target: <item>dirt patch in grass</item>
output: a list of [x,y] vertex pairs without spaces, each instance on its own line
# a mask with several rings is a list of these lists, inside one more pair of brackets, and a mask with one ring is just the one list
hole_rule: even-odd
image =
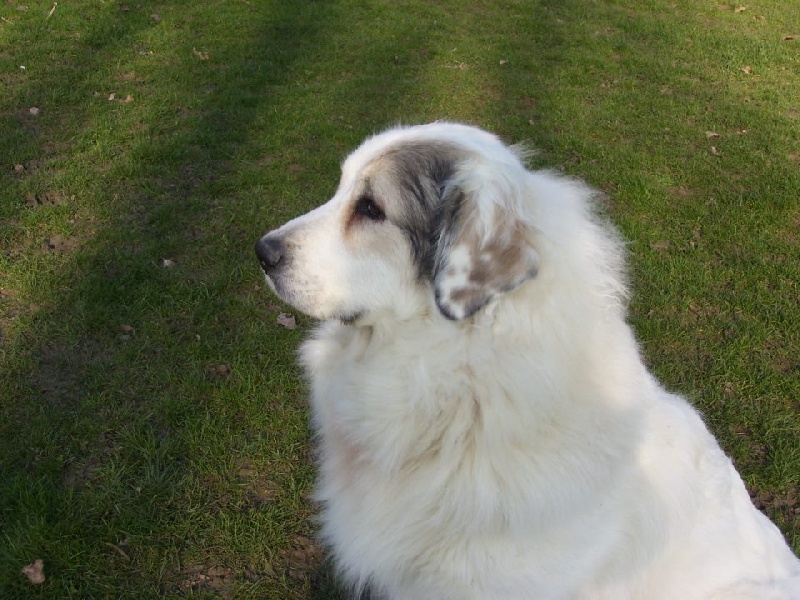
[[32,159],[24,162],[25,163],[17,163],[13,165],[12,170],[15,176],[22,177],[27,175],[31,175],[37,171],[38,171],[41,165],[41,161]]
[[69,252],[80,248],[81,242],[79,238],[65,236],[61,234],[54,234],[44,239],[44,246],[47,251],[54,252]]
[[35,353],[36,369],[30,376],[30,383],[36,388],[47,403],[55,407],[63,407],[73,405],[80,392],[79,387],[80,374],[76,359],[76,353],[64,345],[54,343],[41,346]]
[[184,592],[207,591],[213,592],[223,598],[231,598],[233,593],[233,585],[242,577],[232,569],[218,565],[190,565],[181,570],[178,588]]
[[781,491],[769,490],[762,490],[755,492],[751,492],[751,496],[756,507],[771,514],[781,512],[800,517],[800,484]]
[[794,374],[800,374],[800,358],[796,355],[796,351],[794,346],[790,340],[783,339],[782,336],[776,336],[767,341],[760,350],[759,354],[761,354],[769,366],[778,374],[782,376],[791,376]]
[[59,205],[67,204],[68,198],[64,192],[57,190],[51,190],[40,194],[27,193],[25,198],[25,202],[29,207],[33,207]]
[[259,508],[278,499],[281,493],[281,488],[279,484],[259,472],[251,462],[245,461],[240,466],[237,473],[237,482],[245,489],[244,504],[246,508]]
[[43,399],[51,406],[63,409],[73,407],[82,395],[82,380],[86,374],[88,366],[106,362],[109,358],[106,349],[97,342],[84,340],[80,345],[69,346],[55,342],[40,346],[34,353],[35,368],[29,376],[29,381],[40,394]]
[[789,540],[800,533],[800,485],[793,485],[783,489],[753,489],[749,490],[751,498],[755,506],[764,513],[782,529],[785,531]]
[[279,556],[279,563],[288,577],[293,580],[298,581],[310,580],[312,576],[318,571],[322,563],[323,555],[322,547],[314,540],[308,537],[300,535],[294,535],[291,539],[289,548],[285,549]]
[[102,467],[113,455],[115,451],[115,442],[113,432],[104,432],[91,443],[84,443],[82,450],[86,453],[84,457],[76,459],[67,463],[62,470],[62,486],[71,489],[80,489],[90,485],[99,479],[99,473]]
[[292,589],[305,589],[309,591],[308,598],[315,600],[333,600],[346,597],[341,595],[331,565],[324,560],[323,549],[313,538],[303,535],[295,534],[290,537],[287,547],[281,551],[273,563],[257,567],[251,566],[234,568],[211,562],[191,563],[178,570],[165,592],[179,591],[185,593],[207,592],[221,598],[238,597],[238,590],[249,584],[261,583],[270,586],[277,581],[281,581]]
[[[741,453],[741,457],[737,461],[737,468],[749,471],[761,471],[769,464],[769,450],[766,445],[753,439],[752,433],[747,427],[741,426],[735,431],[736,438],[746,446],[746,451]],[[732,389],[729,395],[734,393]],[[726,393],[728,392],[728,388],[726,388]]]

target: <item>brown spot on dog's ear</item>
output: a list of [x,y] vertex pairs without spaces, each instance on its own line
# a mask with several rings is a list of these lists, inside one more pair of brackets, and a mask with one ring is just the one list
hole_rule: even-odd
[[533,235],[530,227],[501,206],[495,205],[481,207],[458,191],[458,208],[445,213],[435,262],[433,283],[437,305],[444,316],[454,320],[464,319],[472,315],[494,298],[517,287],[537,274],[538,256],[533,245]]

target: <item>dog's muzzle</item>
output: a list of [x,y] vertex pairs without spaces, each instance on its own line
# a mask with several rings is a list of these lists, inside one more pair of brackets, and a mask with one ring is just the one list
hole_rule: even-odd
[[268,275],[275,270],[285,262],[285,247],[283,241],[277,236],[271,233],[268,233],[258,240],[255,246],[255,251],[264,272]]

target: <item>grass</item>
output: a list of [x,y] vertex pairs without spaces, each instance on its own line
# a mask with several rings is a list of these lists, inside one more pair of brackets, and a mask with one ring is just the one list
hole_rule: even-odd
[[[800,311],[800,119],[797,11],[781,0],[765,0],[744,9],[714,1],[509,0],[485,2],[239,0],[227,2],[35,2],[0,5],[0,598],[228,597],[277,599],[338,597],[314,543],[306,405],[293,351],[311,323],[298,314],[298,330],[284,329],[275,320],[286,309],[265,292],[251,248],[258,235],[326,199],[336,186],[339,159],[365,136],[390,124],[446,119],[467,121],[541,149],[536,165],[559,168],[609,192],[608,212],[630,242],[634,292],[632,316],[648,362],[667,386],[689,394],[736,463],[758,503],[800,550]],[[42,558],[47,581],[32,586],[19,571]]]

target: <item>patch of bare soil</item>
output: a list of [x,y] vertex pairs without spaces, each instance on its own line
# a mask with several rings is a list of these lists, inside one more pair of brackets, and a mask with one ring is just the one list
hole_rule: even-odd
[[64,192],[57,190],[51,190],[40,194],[28,193],[25,198],[25,201],[28,206],[33,207],[59,205],[65,204],[68,199]]
[[107,350],[100,344],[91,340],[83,340],[78,344],[70,346],[55,342],[43,345],[35,351],[33,356],[36,367],[29,376],[29,382],[40,392],[43,399],[51,406],[64,409],[72,407],[82,396],[82,382],[88,366],[108,361]]
[[781,515],[790,520],[800,519],[800,484],[782,491],[768,490],[750,490],[751,499],[756,507],[771,516]]
[[64,407],[73,405],[80,393],[78,386],[80,374],[76,359],[76,353],[66,346],[54,343],[41,346],[35,353],[36,370],[29,375],[30,383],[38,390],[45,401],[53,407]]
[[249,568],[238,570],[216,564],[190,564],[181,569],[178,575],[179,580],[176,587],[183,592],[191,594],[195,592],[208,592],[217,597],[225,599],[236,597],[236,587],[243,582],[256,582],[267,577],[274,577],[275,573],[261,573]]
[[60,234],[55,234],[43,240],[45,247],[48,251],[55,252],[68,252],[76,249],[80,247],[80,241],[75,238],[71,238]]
[[323,553],[321,546],[311,538],[300,535],[294,535],[291,539],[289,547],[280,553],[278,561],[286,575],[294,581],[303,581],[310,580],[319,570],[322,563]]
[[[745,427],[739,427],[735,432],[736,436],[746,445],[746,451],[743,458],[737,462],[737,468],[744,468],[748,470],[761,471],[768,465],[770,460],[768,447],[762,443],[753,440],[750,430]],[[734,394],[733,389],[730,394]]]
[[[296,534],[290,538],[289,546],[280,552],[274,563],[260,568],[250,567],[234,569],[210,562],[189,564],[178,570],[176,581],[164,590],[165,594],[180,592],[187,594],[202,592],[225,599],[238,597],[237,591],[244,585],[261,581],[282,581],[289,584],[295,589],[308,589],[308,600],[346,600],[351,597],[344,593],[338,583],[330,563],[324,560],[322,548],[317,542],[307,536]],[[370,600],[370,595],[366,592],[358,600]]]
[[29,160],[23,163],[17,163],[13,165],[12,170],[14,174],[19,177],[30,175],[34,173],[40,168],[41,164],[40,160]]
[[221,598],[228,598],[232,597],[232,587],[237,579],[237,574],[231,569],[217,565],[210,566],[206,565],[190,565],[181,570],[181,580],[178,587],[183,591],[187,592],[196,591],[207,591],[216,592]]
[[[99,472],[103,465],[112,457],[115,447],[114,435],[110,432],[104,432],[90,443],[86,443],[83,448],[84,456],[69,461],[63,468],[61,476],[62,485],[67,488],[80,489],[89,486],[99,479]],[[113,546],[119,552],[119,546]]]
[[257,509],[276,500],[279,496],[281,492],[280,486],[265,475],[257,470],[251,462],[247,461],[243,461],[239,467],[237,480],[240,486],[244,487],[245,493],[244,503],[246,508],[253,508]]

